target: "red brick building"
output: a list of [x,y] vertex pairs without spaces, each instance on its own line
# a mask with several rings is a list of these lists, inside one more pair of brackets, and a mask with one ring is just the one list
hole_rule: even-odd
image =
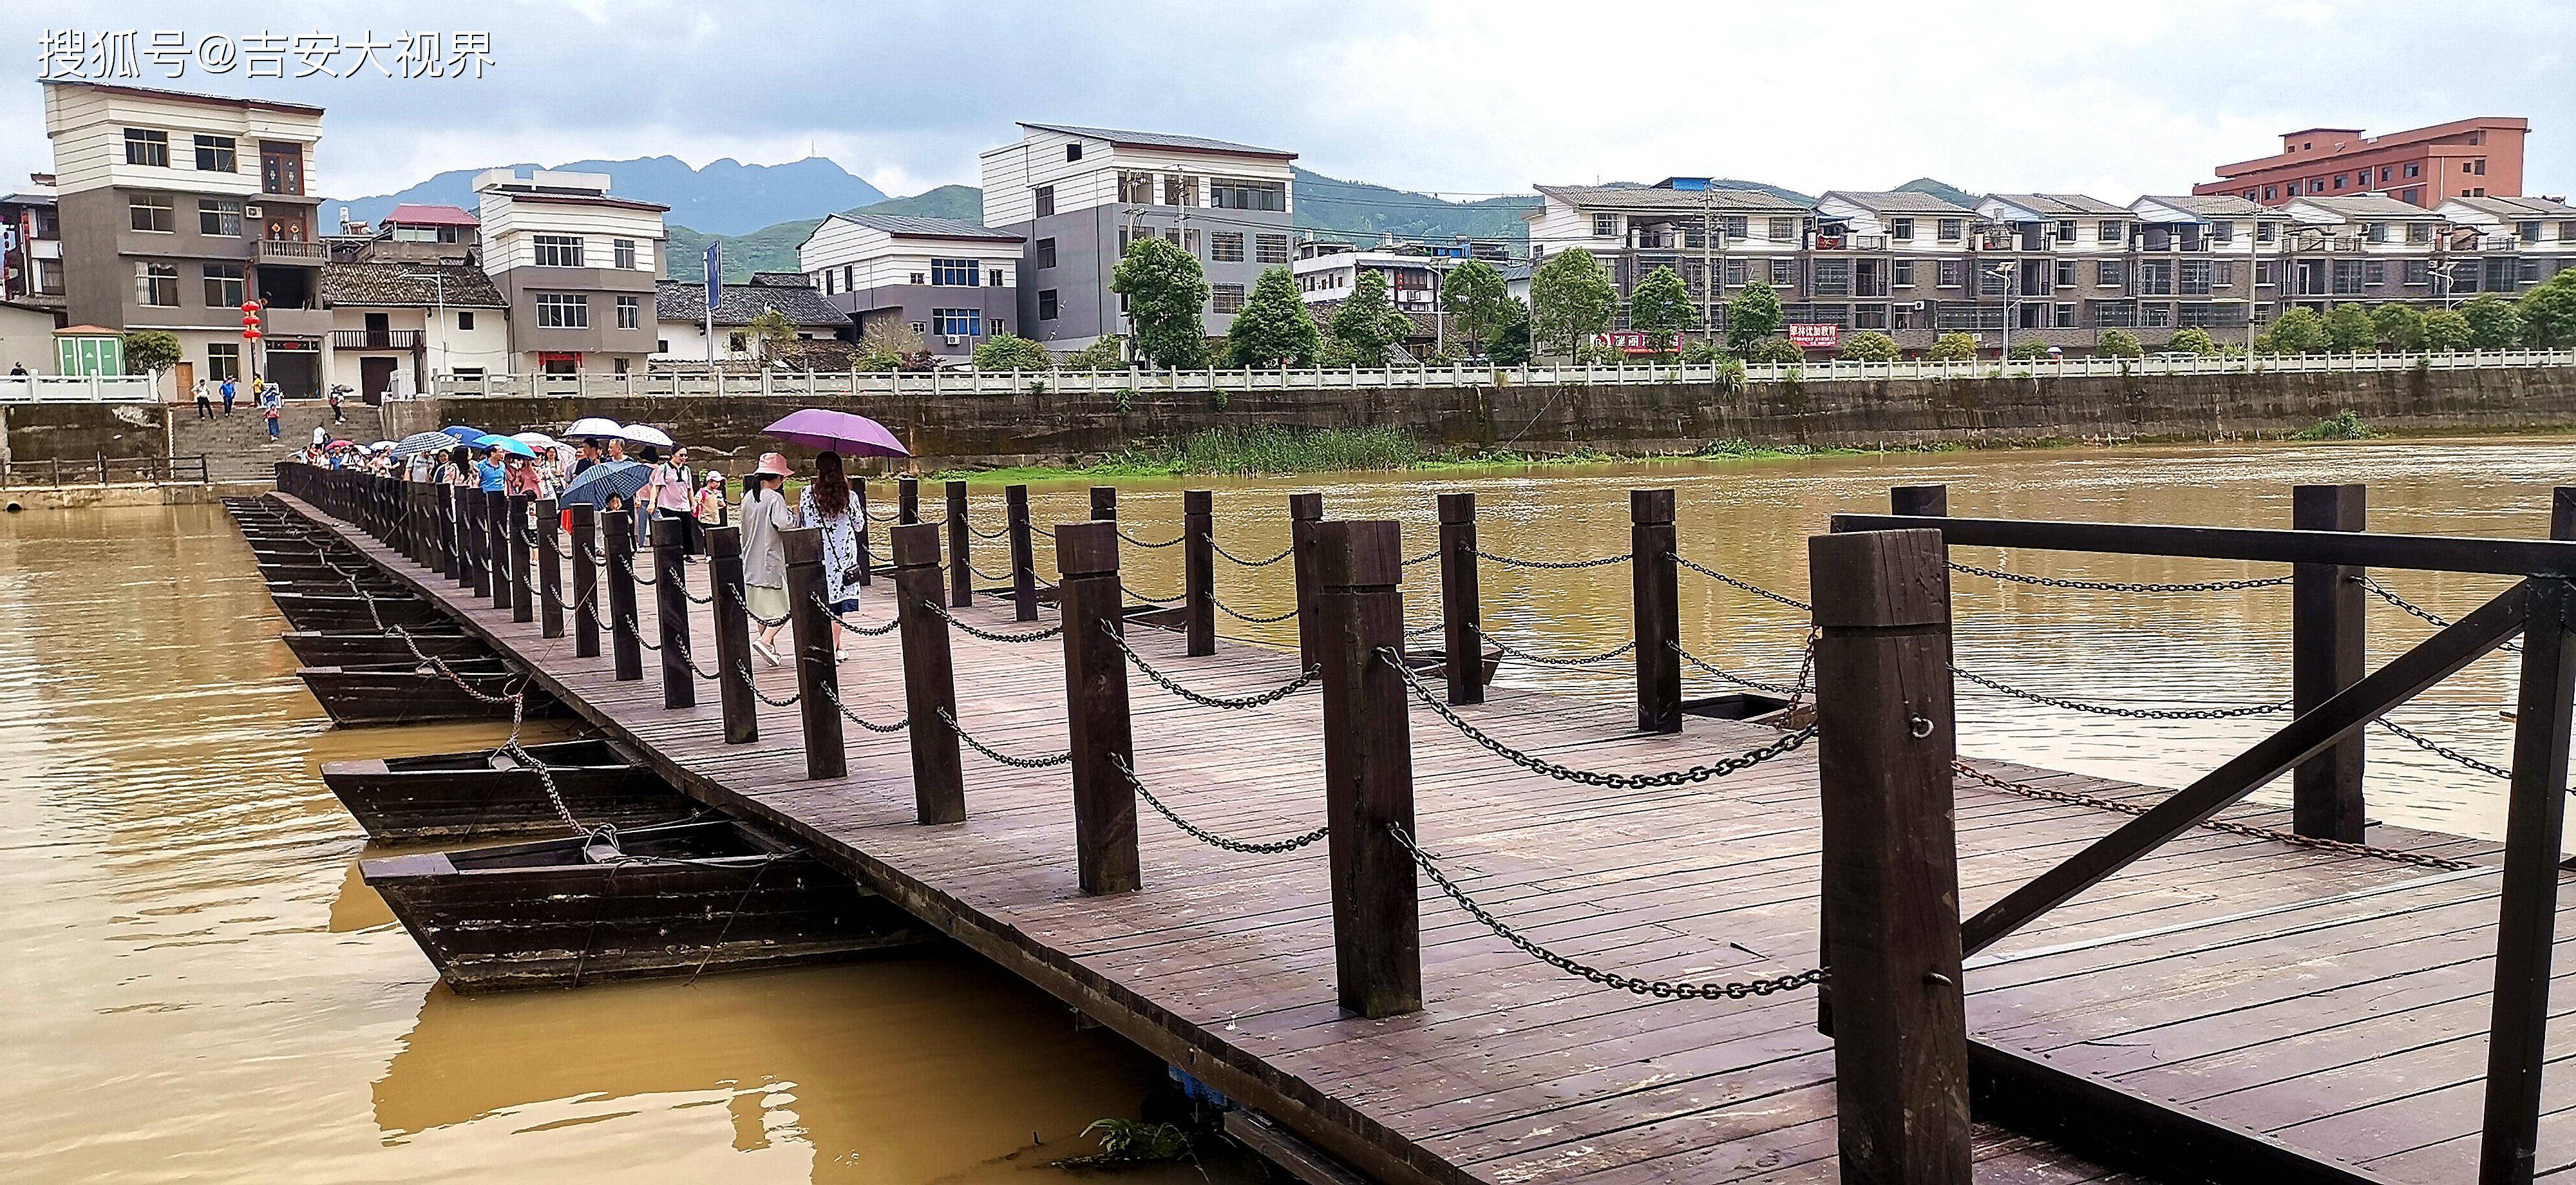
[[2364,136],[2360,129],[2314,128],[2285,134],[2280,154],[2217,167],[2219,180],[2194,186],[2194,194],[2240,196],[2272,207],[2303,196],[2352,196],[2377,191],[2428,210],[2451,197],[2521,196],[2527,119],[2519,117],[2478,117],[2377,136]]

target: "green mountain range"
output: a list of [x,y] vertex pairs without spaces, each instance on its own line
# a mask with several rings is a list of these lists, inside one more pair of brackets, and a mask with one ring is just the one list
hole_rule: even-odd
[[[708,241],[722,241],[724,280],[743,283],[755,271],[799,271],[797,249],[821,221],[818,217],[776,223],[741,235],[710,234],[677,224],[667,226],[666,274],[669,279],[702,282],[704,251]],[[925,215],[974,222],[981,220],[981,191],[975,187],[951,184],[919,194],[856,206],[842,212]]]

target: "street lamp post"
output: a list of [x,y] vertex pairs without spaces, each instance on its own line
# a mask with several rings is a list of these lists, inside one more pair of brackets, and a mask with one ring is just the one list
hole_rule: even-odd
[[1988,269],[1986,274],[2005,281],[2006,285],[2002,324],[2002,358],[2008,361],[2010,357],[2013,312],[2020,294],[2018,263],[2008,261],[2004,266]]

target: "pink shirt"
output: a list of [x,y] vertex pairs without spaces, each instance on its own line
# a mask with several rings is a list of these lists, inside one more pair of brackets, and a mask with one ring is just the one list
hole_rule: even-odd
[[685,513],[690,510],[692,493],[689,474],[667,462],[656,463],[653,473],[652,490],[653,504],[656,508]]

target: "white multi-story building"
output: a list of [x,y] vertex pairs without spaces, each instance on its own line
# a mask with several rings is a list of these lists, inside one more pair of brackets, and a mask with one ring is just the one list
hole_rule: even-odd
[[556,374],[639,369],[654,350],[660,324],[653,302],[666,238],[662,205],[611,196],[609,175],[538,170],[526,176],[504,168],[476,176],[483,269],[506,297],[514,370]]
[[1025,241],[1020,234],[947,218],[862,213],[835,214],[824,219],[799,247],[799,264],[821,298],[853,323],[861,339],[917,334],[931,353],[952,359],[971,355],[977,343],[1021,325],[1019,276]]
[[[2434,211],[2452,226],[2447,244],[2455,254],[2474,250],[2480,257],[2478,282],[2483,291],[2513,291],[2544,283],[2561,272],[2576,268],[2576,206],[2558,197],[2453,197],[2442,202]],[[2503,287],[2503,267],[2490,267],[2483,260],[2509,251],[2514,257],[2513,288]],[[2487,283],[2492,269],[2496,283]]]
[[1362,272],[1375,272],[1385,277],[1390,304],[1399,312],[1429,316],[1438,314],[1445,274],[1467,255],[1465,246],[1439,247],[1383,241],[1375,247],[1361,248],[1345,242],[1311,240],[1300,243],[1291,269],[1304,301],[1310,305],[1336,303],[1348,297]]

